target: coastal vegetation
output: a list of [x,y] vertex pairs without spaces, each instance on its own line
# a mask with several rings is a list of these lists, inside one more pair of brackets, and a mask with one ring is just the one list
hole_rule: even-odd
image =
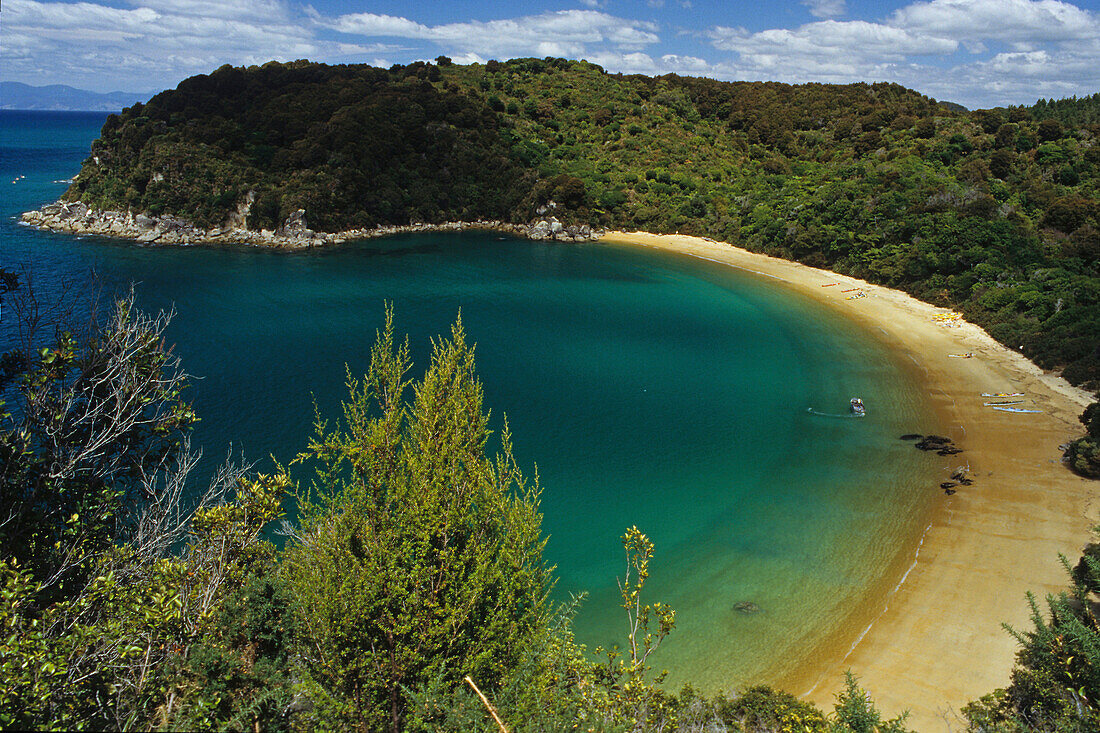
[[[584,600],[551,604],[554,570],[544,562],[538,485],[516,465],[506,421],[495,440],[461,319],[437,342],[419,379],[388,311],[365,375],[349,375],[342,414],[317,417],[315,435],[291,464],[266,469],[227,463],[199,485],[187,433],[198,418],[188,402],[187,377],[162,340],[168,315],[144,316],[125,298],[88,331],[44,324],[0,364],[0,729],[459,730],[905,731],[906,717],[885,719],[851,675],[830,712],[766,686],[711,694],[667,690],[647,660],[658,645],[676,643],[674,610],[648,598],[649,561],[658,549],[634,526],[623,533],[622,647],[588,650],[571,633]],[[239,214],[254,227],[276,228],[302,208],[318,229],[491,217],[518,222],[545,215],[606,226],[695,233],[872,279],[960,309],[1008,344],[1081,384],[1097,384],[1097,97],[969,113],[891,85],[725,84],[708,80],[612,76],[589,64],[552,59],[456,66],[443,59],[386,70],[300,63],[218,71],[111,118],[68,196],[98,207],[171,214],[216,226]],[[1070,571],[1070,590],[1032,605],[1032,627],[1011,630],[1021,647],[1009,684],[963,709],[970,731],[1095,730],[1100,723],[1100,546],[1090,545]],[[1070,465],[1085,476],[1097,468],[1100,416],[1094,403],[1082,416],[1087,435],[1069,448]],[[0,296],[20,290],[19,277],[0,268]]]
[[1093,402],[1084,410],[1079,419],[1086,427],[1086,435],[1071,442],[1066,450],[1066,459],[1073,470],[1083,476],[1091,478],[1100,478],[1100,402]]
[[[572,636],[572,619],[584,610],[582,597],[557,607],[548,601],[555,571],[544,562],[538,485],[516,466],[505,420],[496,456],[486,454],[491,423],[461,319],[434,345],[426,371],[413,380],[407,340],[397,340],[391,312],[377,336],[366,375],[347,379],[348,395],[338,420],[317,419],[314,437],[290,465],[259,474],[253,467],[225,464],[197,497],[188,491],[196,461],[186,438],[197,418],[186,399],[188,378],[162,339],[168,315],[146,316],[125,299],[115,303],[106,322],[83,332],[47,326],[5,358],[0,431],[0,723],[5,729],[446,730],[588,730],[904,732],[905,717],[885,719],[851,675],[830,713],[766,686],[703,696],[688,684],[677,693],[664,689],[647,658],[661,643],[675,643],[675,611],[648,598],[649,563],[656,550],[646,535],[632,526],[622,536],[626,572],[619,578],[624,631],[620,648],[588,650]],[[973,731],[1093,730],[1100,714],[1099,545],[1090,545],[1071,572],[1071,592],[1048,600],[1046,614],[1033,599],[1033,631],[1013,631],[1022,647],[1011,683],[964,710]]]
[[805,85],[608,74],[594,64],[549,58],[457,65],[442,58],[388,69],[298,62],[244,68],[222,67],[109,117],[81,172],[64,197],[96,208],[173,215],[213,228],[242,217],[252,229],[279,229],[301,208],[311,228],[325,232],[418,222],[492,220],[521,224],[549,214],[567,223],[705,236],[899,288],[932,303],[956,308],[1007,346],[1088,389],[1100,385],[1100,155],[1097,96],[970,112],[892,84]]
[[[672,609],[644,598],[654,544],[636,527],[622,535],[627,568],[621,580],[624,647],[590,652],[574,640],[570,625],[582,599],[556,609],[548,600],[554,571],[544,563],[538,483],[525,478],[514,461],[506,423],[496,457],[485,454],[490,425],[461,320],[434,346],[429,366],[420,380],[411,380],[407,342],[397,343],[390,313],[375,343],[366,375],[348,379],[348,399],[336,424],[318,418],[316,434],[295,462],[266,474],[228,464],[216,472],[204,493],[188,499],[195,459],[186,436],[196,417],[184,397],[188,379],[162,340],[168,315],[145,316],[127,298],[116,303],[106,322],[81,335],[62,330],[40,347],[9,353],[0,436],[0,623],[0,725],[6,729],[485,730],[496,715],[513,730],[704,730],[903,730],[899,721],[885,722],[852,679],[831,716],[785,693],[758,686],[735,696],[704,697],[687,687],[676,696],[661,689],[647,659],[676,626]],[[297,520],[283,526],[281,549],[268,539],[287,511]]]

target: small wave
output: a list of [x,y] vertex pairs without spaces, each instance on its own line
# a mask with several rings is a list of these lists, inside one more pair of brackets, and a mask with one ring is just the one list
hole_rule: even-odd
[[[838,666],[844,665],[875,624],[889,609],[889,604],[897,594],[919,562],[920,554],[928,534],[932,527],[930,523],[924,530],[919,540],[911,563],[894,587],[887,595],[881,611],[863,630],[852,643]],[[822,673],[810,689],[803,693],[801,697],[805,697],[814,692],[825,678],[826,674]]]
[[56,184],[70,184],[74,181],[73,177],[68,179],[62,179],[54,180],[53,183]]
[[847,419],[852,418],[860,418],[865,417],[865,414],[853,413],[835,414],[837,413],[827,413],[816,410],[812,408],[807,408],[807,412],[816,416],[822,417]]

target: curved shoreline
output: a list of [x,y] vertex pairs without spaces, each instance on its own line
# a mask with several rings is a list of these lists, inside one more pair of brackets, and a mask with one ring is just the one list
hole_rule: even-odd
[[[1003,622],[1025,629],[1030,623],[1025,591],[1041,595],[1063,591],[1067,582],[1057,554],[1076,557],[1096,523],[1100,484],[1075,476],[1060,461],[1058,446],[1082,433],[1077,417],[1092,397],[997,343],[981,329],[960,319],[950,327],[932,319],[946,310],[914,299],[905,293],[797,263],[751,252],[727,244],[690,236],[608,232],[600,241],[646,246],[696,257],[782,281],[784,286],[824,303],[863,326],[912,363],[945,433],[964,449],[975,483],[941,499],[903,580],[877,600],[870,625],[846,629],[824,646],[828,651],[785,676],[781,683],[829,710],[849,668],[888,716],[910,709],[909,724],[919,731],[960,728],[959,707],[1007,683],[1018,645],[1001,627]],[[1026,392],[1024,407],[1043,411],[1039,414],[1001,413],[983,405],[982,392]],[[867,297],[849,301],[841,291],[858,287]],[[949,358],[950,354],[968,354],[974,358]]]
[[[1003,621],[1025,629],[1029,624],[1025,592],[1056,593],[1067,585],[1057,554],[1076,557],[1096,522],[1100,484],[1075,476],[1060,464],[1058,445],[1083,433],[1077,417],[1092,396],[1041,370],[1025,358],[1000,345],[977,327],[961,321],[955,329],[934,324],[932,316],[945,311],[900,292],[837,274],[696,237],[609,232],[600,241],[645,246],[685,254],[774,279],[861,324],[914,366],[944,430],[965,449],[976,483],[941,501],[921,539],[922,545],[900,582],[859,617],[873,619],[823,642],[816,657],[782,678],[782,685],[829,709],[849,667],[888,716],[910,708],[912,725],[920,731],[956,728],[958,707],[1007,683],[1017,643],[1000,628]],[[150,240],[159,243],[249,244],[295,249],[416,231],[456,231],[481,227],[528,237],[525,226],[491,222],[453,223],[358,230],[326,239],[265,232],[266,241],[242,240],[239,230],[225,230],[200,241],[175,241],[176,235]],[[41,229],[143,240],[110,227],[112,216],[147,233],[157,229],[129,214],[97,211],[93,229],[86,213],[58,226],[23,220]],[[1026,401],[1044,414],[1005,414],[984,407],[980,392],[1026,391]],[[820,287],[838,281],[860,288],[869,297],[848,301],[837,287]],[[948,354],[973,352],[975,359],[953,359]]]

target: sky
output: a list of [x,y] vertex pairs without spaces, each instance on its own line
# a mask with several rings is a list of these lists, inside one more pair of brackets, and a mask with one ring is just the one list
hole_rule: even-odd
[[1034,103],[1037,99],[1089,95],[1100,91],[1100,0],[934,0],[869,2],[862,0],[589,0],[520,2],[500,0],[414,2],[339,0],[100,0],[65,1],[3,0],[0,16],[0,80],[37,85],[64,84],[94,91],[155,92],[228,63],[236,66],[304,58],[331,63],[366,63],[383,67],[446,55],[460,64],[531,56],[587,59],[612,72],[704,76],[724,80],[847,83],[861,81],[893,81],[936,98],[973,108]]

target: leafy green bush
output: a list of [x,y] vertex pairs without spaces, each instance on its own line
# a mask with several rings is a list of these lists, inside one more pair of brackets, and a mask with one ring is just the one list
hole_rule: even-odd
[[1087,406],[1079,418],[1086,428],[1086,436],[1072,441],[1067,447],[1065,454],[1065,459],[1070,467],[1077,473],[1083,476],[1091,478],[1100,478],[1100,402],[1094,402]]
[[743,691],[731,699],[723,697],[715,702],[715,711],[718,718],[727,724],[736,726],[747,733],[754,733],[779,730],[805,730],[818,731],[826,729],[826,718],[814,705],[799,700],[789,693],[774,690],[766,686],[754,686]]
[[278,516],[286,482],[280,476],[247,477],[243,471],[228,467],[215,477],[208,492],[188,502],[182,490],[196,459],[188,450],[186,432],[196,417],[181,397],[185,379],[161,339],[168,317],[145,317],[126,299],[117,302],[109,321],[79,340],[67,331],[31,357],[26,348],[13,362],[10,412],[0,409],[0,508],[6,518],[0,532],[0,726],[13,729],[143,729],[167,726],[181,714],[217,708],[219,701],[180,687],[189,649],[207,639],[220,606],[255,566],[271,561],[274,547],[259,538],[263,526]]

